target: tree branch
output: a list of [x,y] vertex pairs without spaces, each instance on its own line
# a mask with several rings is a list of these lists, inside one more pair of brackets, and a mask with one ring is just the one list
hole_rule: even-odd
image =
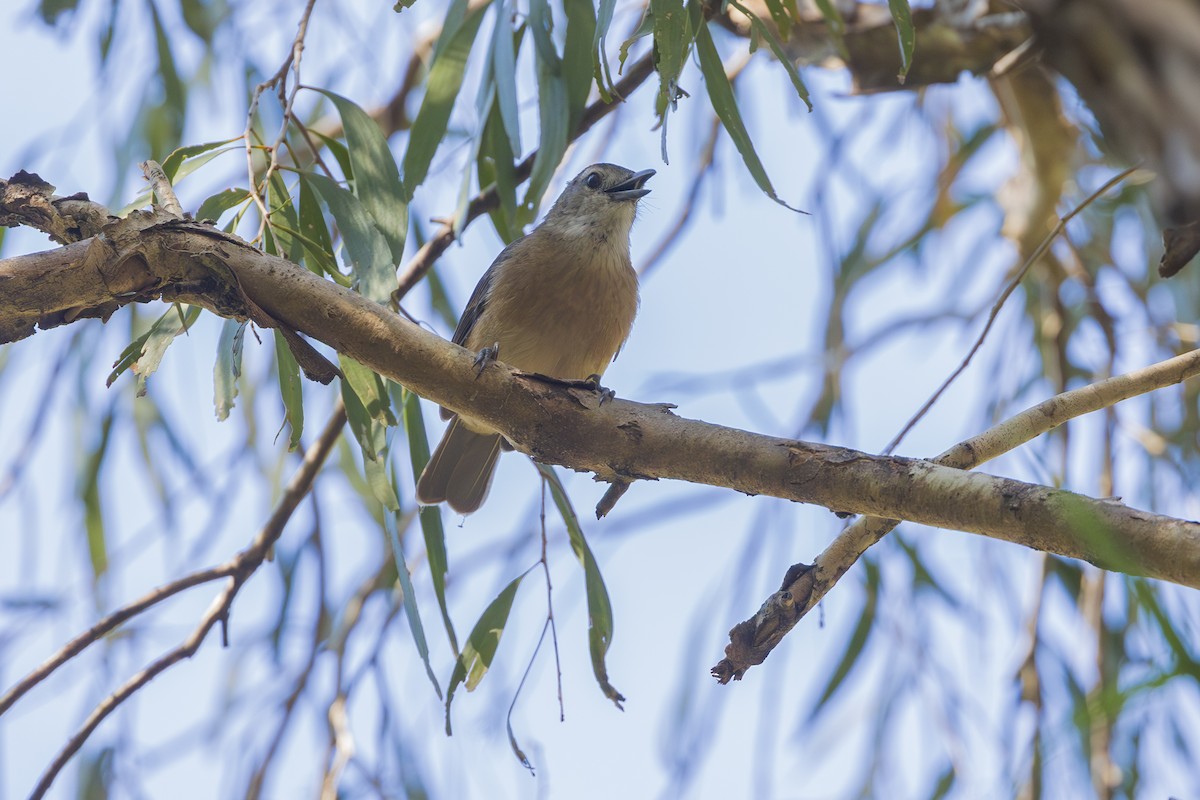
[[[815,607],[866,550],[900,524],[896,519],[862,517],[842,531],[811,565],[797,564],[789,569],[779,590],[766,599],[755,616],[731,628],[726,657],[711,670],[721,683],[741,679],[747,669],[762,662],[796,624]],[[988,430],[954,446],[935,458],[934,463],[966,471],[1012,450],[1074,418],[1106,408],[1133,397],[1179,383],[1200,373],[1200,349],[1142,369],[1060,394],[1023,411]],[[1188,585],[1196,586],[1200,576],[1194,575]]]
[[216,624],[227,625],[231,606],[237,594],[248,579],[262,564],[271,548],[278,539],[296,507],[307,494],[312,482],[340,434],[342,425],[329,424],[306,452],[300,467],[293,476],[271,516],[250,545],[238,554],[228,566],[216,570],[226,570],[230,580],[224,591],[217,596],[197,627],[181,644],[164,654],[133,676],[96,706],[80,728],[66,743],[43,774],[29,797],[34,800],[44,797],[58,774],[105,718],[158,675],[177,663],[193,656]]
[[[245,299],[287,327],[313,337],[429,399],[495,427],[537,460],[596,473],[602,479],[678,479],[822,505],[845,512],[900,519],[983,534],[1069,557],[1082,558],[1103,567],[1200,587],[1200,525],[1046,487],[962,471],[915,459],[874,456],[849,449],[765,436],[678,417],[662,406],[616,401],[600,405],[596,393],[497,365],[475,378],[472,354],[390,313],[388,309],[202,223],[144,216],[111,223],[102,236],[58,250],[0,261],[0,334],[11,334],[16,318],[30,331],[40,312],[54,325],[66,321],[61,308],[84,305],[82,316],[96,307],[168,296],[203,305],[227,316],[246,316],[245,308],[229,308]],[[127,293],[113,292],[113,287],[136,287]]]

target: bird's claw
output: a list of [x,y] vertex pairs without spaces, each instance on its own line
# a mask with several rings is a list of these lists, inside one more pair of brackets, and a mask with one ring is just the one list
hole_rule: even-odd
[[598,374],[592,374],[583,381],[590,389],[597,392],[600,396],[599,404],[602,405],[616,398],[615,390],[604,387],[600,384],[601,376]]
[[478,379],[486,367],[497,360],[499,356],[500,344],[497,342],[490,347],[484,347],[478,352],[474,361],[474,368],[476,372],[476,379]]

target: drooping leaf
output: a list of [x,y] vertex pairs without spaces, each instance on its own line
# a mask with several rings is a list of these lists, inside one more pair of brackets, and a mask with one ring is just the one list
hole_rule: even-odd
[[577,129],[587,102],[594,76],[591,46],[594,39],[597,25],[595,10],[591,0],[563,0],[567,21],[562,63],[562,67],[566,90],[568,117],[568,132]]
[[408,200],[426,177],[433,157],[446,132],[451,112],[463,82],[467,61],[488,3],[485,3],[467,13],[453,33],[448,33],[449,19],[443,30],[442,42],[435,56],[426,85],[426,93],[411,129],[403,161],[403,176]]
[[302,172],[299,176],[299,237],[309,256],[305,260],[311,271],[320,274],[327,274],[336,279],[344,277],[337,268],[331,237],[316,194],[307,175]]
[[408,224],[408,200],[410,196],[401,180],[398,167],[380,127],[368,114],[350,100],[327,90],[319,90],[333,101],[343,122],[348,148],[349,159],[352,165],[354,193],[370,216],[388,244],[393,270],[403,259]]
[[503,0],[495,0],[495,25],[490,62],[495,86],[497,107],[512,153],[521,153],[516,83],[516,47],[514,43],[514,32],[508,18],[508,4]]
[[428,677],[434,688],[438,698],[442,699],[441,689],[431,664],[428,645],[417,605],[415,592],[403,553],[402,543],[398,535],[397,512],[389,511],[384,514],[384,523],[391,542],[391,547],[396,565],[398,578],[403,595],[401,602],[419,655],[424,665]]
[[362,451],[365,461],[378,461],[384,443],[378,438],[374,422],[360,399],[347,380],[341,380],[341,392],[351,430]]
[[700,65],[712,105],[727,132],[733,140],[747,168],[760,188],[768,197],[786,207],[792,208],[777,196],[763,165],[759,159],[740,114],[732,88],[719,55],[713,42],[707,25],[702,25],[696,37],[696,47]]
[[604,581],[565,490],[552,467],[538,463],[538,468],[550,488],[552,496],[567,529],[572,549],[584,570],[589,626],[588,636],[590,654],[595,678],[603,694],[620,709],[625,698],[609,681],[605,658],[613,636],[613,619],[611,603]]
[[[811,112],[812,106],[808,92],[794,64],[785,51],[779,37],[756,16],[736,0],[727,0],[731,6],[742,12],[750,20],[751,26],[760,38],[766,41],[778,61],[784,68],[798,96],[803,100]],[[790,26],[790,19],[785,16]]]
[[395,274],[387,241],[357,197],[324,175],[309,174],[308,179],[326,204],[341,232],[346,260],[358,282],[358,289],[361,294],[378,302],[386,302],[395,285]]
[[237,381],[241,374],[241,365],[244,336],[247,324],[233,319],[226,319],[223,324],[218,344],[217,358],[214,367],[214,402],[216,417],[220,421],[227,419],[230,411],[234,406],[234,400],[238,393]]
[[137,376],[137,396],[143,396],[146,392],[146,384],[148,377],[156,371],[166,350],[177,335],[189,327],[199,316],[201,308],[189,305],[187,313],[182,313],[177,305],[173,305],[154,323],[146,333],[136,339],[123,351],[108,378],[106,384],[110,386],[126,369],[132,368]]
[[458,686],[464,684],[469,692],[476,688],[492,664],[517,591],[528,570],[508,584],[487,607],[473,628],[455,664],[446,695],[446,731],[448,736],[452,733],[450,711],[453,696]]
[[901,60],[901,69],[896,78],[902,85],[911,66],[915,46],[915,32],[908,0],[888,0],[889,9],[897,31]]
[[292,233],[299,230],[299,219],[297,207],[280,171],[276,171],[271,174],[268,184],[265,200],[270,216],[271,224],[267,227],[264,248],[269,253],[283,257],[295,263],[302,259],[303,246]]
[[[455,654],[459,651],[456,634],[448,612],[445,581],[448,570],[448,557],[445,544],[445,536],[439,508],[435,506],[427,506],[420,509],[419,520],[424,538],[433,586],[448,637]],[[419,398],[413,393],[400,388],[403,422],[409,445],[410,459],[414,476],[419,476],[429,460],[430,452],[422,415]]]
[[607,103],[612,102],[613,82],[606,52],[606,37],[611,25],[613,15],[615,8],[616,0],[599,0],[596,15],[596,27],[594,33],[592,46],[593,60],[593,75],[602,99]]
[[302,390],[302,383],[299,366],[288,345],[286,340],[278,331],[274,331],[277,370],[281,396],[285,411],[285,423],[290,429],[288,450],[297,450],[300,446],[304,423],[304,414]]
[[101,470],[106,456],[115,415],[111,404],[102,418],[95,446],[90,449],[80,475],[79,493],[83,503],[85,530],[88,553],[94,580],[98,581],[108,570],[108,553],[102,504],[102,493],[99,486]]
[[[790,36],[793,20],[788,10],[788,3],[783,0],[764,0],[765,4],[773,22],[778,31],[778,37],[774,37],[776,33],[768,28],[765,30],[774,38],[779,38],[786,41]],[[734,0],[726,0],[731,6]],[[786,63],[787,59],[780,59]]]
[[543,195],[565,152],[568,139],[568,101],[566,84],[562,74],[562,62],[556,51],[550,34],[552,21],[547,0],[533,0],[530,7],[530,26],[534,41],[536,69],[539,93],[539,116],[541,136],[523,204],[518,213],[517,227],[522,227],[535,218]]
[[815,0],[817,7],[824,18],[839,54],[844,60],[849,60],[849,54],[845,44],[844,37],[846,25],[839,9],[831,0]]
[[379,375],[343,353],[339,359],[343,375],[361,402],[366,412],[371,419],[388,426],[394,426],[399,423],[392,411],[390,401],[384,381]]
[[516,192],[518,183],[514,166],[514,155],[507,137],[503,131],[503,125],[498,107],[494,104],[483,133],[480,151],[477,161],[477,171],[480,187],[494,185],[499,199],[498,205],[489,212],[495,228],[505,242],[509,243],[522,234],[517,222],[517,207]]

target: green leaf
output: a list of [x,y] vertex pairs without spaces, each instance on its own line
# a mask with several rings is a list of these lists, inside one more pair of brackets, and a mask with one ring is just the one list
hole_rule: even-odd
[[277,370],[281,396],[285,411],[285,423],[290,427],[290,435],[288,449],[294,451],[300,447],[304,421],[304,415],[301,378],[299,367],[285,339],[278,331],[274,331]]
[[384,381],[379,375],[348,356],[342,354],[339,359],[344,377],[360,400],[368,416],[379,423],[389,426],[394,426],[399,423],[392,411],[390,401]]
[[[421,526],[434,589],[450,644],[455,653],[459,652],[456,634],[448,611],[445,582],[448,571],[448,557],[445,544],[445,536],[440,510],[435,506],[427,506],[420,509],[419,520]],[[402,410],[403,422],[408,441],[410,458],[414,476],[419,476],[429,460],[430,452],[419,399],[416,394],[398,387],[401,394],[400,406]]]
[[644,37],[650,35],[654,32],[654,18],[648,7],[643,11],[643,15],[638,26],[634,31],[621,45],[619,49],[619,65],[622,69],[628,57],[628,52],[630,48],[635,42]]
[[244,336],[247,323],[225,318],[218,343],[217,358],[214,367],[214,402],[216,417],[220,422],[228,418],[238,392],[237,380],[240,376]]
[[608,680],[605,658],[613,636],[613,619],[611,603],[604,581],[562,484],[551,466],[537,463],[538,469],[549,486],[555,503],[566,526],[572,549],[584,570],[589,622],[589,648],[594,675],[603,694],[619,708],[625,699]]
[[353,174],[354,195],[359,199],[385,239],[390,249],[392,269],[403,260],[408,224],[408,200],[410,196],[402,182],[396,162],[380,127],[368,114],[350,100],[327,90],[318,90],[333,101],[343,122]]
[[487,607],[473,628],[463,649],[456,661],[446,695],[446,735],[451,734],[450,708],[455,691],[460,684],[464,684],[469,692],[476,688],[492,664],[510,612],[519,585],[527,574],[528,570],[507,585]]
[[451,112],[463,82],[467,61],[487,6],[486,2],[465,16],[457,29],[450,33],[450,13],[446,25],[426,85],[426,92],[411,129],[403,161],[403,174],[408,200],[427,176],[430,164],[438,146],[445,136]]
[[159,77],[162,85],[163,95],[161,109],[170,112],[173,130],[171,134],[172,138],[177,138],[177,133],[186,110],[187,88],[178,71],[170,45],[170,40],[160,17],[156,3],[149,4],[154,27]]
[[43,22],[48,25],[55,25],[64,14],[68,15],[76,10],[79,0],[41,0],[38,6],[38,12],[41,17]]
[[566,90],[568,114],[568,131],[577,130],[588,99],[593,79],[593,58],[591,48],[597,26],[595,11],[591,0],[563,0],[567,21],[562,67]]
[[358,290],[363,295],[378,302],[385,302],[395,286],[395,271],[386,239],[357,197],[324,175],[314,173],[308,176],[310,182],[325,202],[341,232],[346,260],[358,282]]
[[[781,42],[772,30],[740,3],[735,0],[726,0],[729,4],[745,15],[750,20],[751,26],[761,39],[765,40],[778,61],[784,68],[797,94],[805,103],[809,111],[813,111],[808,92],[793,62],[785,51]],[[785,18],[790,27],[790,17],[786,17],[785,11]]]
[[500,202],[489,213],[497,232],[506,243],[510,243],[521,235],[521,230],[517,222],[517,207],[516,192],[518,184],[514,163],[514,154],[504,133],[499,107],[494,104],[484,131],[477,164],[477,171],[480,187],[494,185]]
[[310,126],[309,133],[319,139],[322,143],[334,156],[347,182],[353,182],[354,176],[349,151],[344,143],[321,132],[314,127]]
[[201,309],[195,306],[189,306],[185,315],[177,304],[170,307],[150,328],[146,333],[134,340],[121,354],[106,382],[109,387],[126,369],[132,368],[137,376],[137,396],[145,396],[147,378],[156,371],[167,348],[178,334],[186,330],[199,316]]
[[[766,6],[780,37],[785,41],[790,37],[793,20],[788,11],[787,6],[783,0],[764,0]],[[774,37],[775,33],[765,26],[762,27]],[[725,0],[732,6],[734,0]],[[787,59],[781,59],[784,63],[788,63]],[[742,11],[749,16],[748,12]],[[758,19],[755,15],[754,20]]]
[[863,608],[857,616],[858,622],[848,641],[846,649],[831,675],[830,679],[810,713],[809,718],[810,723],[834,695],[859,661],[859,657],[867,644],[877,618],[877,606],[880,576],[878,566],[872,561],[864,559],[863,564],[866,575],[866,599]]
[[384,513],[384,523],[391,542],[391,547],[396,564],[398,578],[403,595],[401,602],[419,655],[423,662],[428,677],[435,689],[438,699],[442,700],[442,693],[430,661],[427,641],[417,605],[415,592],[403,553],[402,543],[399,537],[395,512]]
[[897,30],[901,59],[901,70],[897,77],[898,83],[903,84],[910,68],[915,47],[915,33],[908,0],[888,0],[889,9]]
[[337,267],[331,237],[317,197],[309,179],[305,173],[299,173],[299,239],[304,244],[309,256],[305,263],[317,274],[327,274],[337,279],[344,278]]
[[593,57],[593,72],[595,81],[604,102],[611,103],[614,86],[609,65],[606,54],[606,37],[611,25],[613,15],[615,8],[616,0],[599,0],[596,17],[596,26],[593,37],[592,49]]
[[825,20],[838,53],[843,59],[848,61],[850,57],[844,41],[844,36],[846,29],[845,22],[838,7],[830,0],[815,0],[817,6]]
[[689,22],[689,11],[682,0],[650,0],[649,8],[652,19],[656,66],[660,80],[659,89],[655,104],[655,111],[664,129],[663,138],[663,155],[666,162],[665,126],[668,109],[673,108],[679,94],[678,79],[687,61],[694,35]]
[[512,30],[508,15],[508,5],[502,0],[495,2],[496,19],[491,52],[492,75],[495,82],[497,109],[512,152],[521,153],[516,83],[516,47],[514,43],[514,34],[521,35]]
[[240,204],[251,201],[248,190],[239,188],[232,188],[223,190],[209,197],[202,202],[196,213],[196,220],[207,220],[217,222],[224,212]]
[[85,529],[89,558],[93,573],[93,578],[97,580],[107,572],[108,566],[106,537],[102,507],[102,493],[99,486],[101,469],[106,455],[114,418],[114,407],[110,405],[101,421],[99,436],[94,447],[89,452],[80,477],[80,496],[83,502]]
[[399,511],[399,505],[398,494],[392,481],[388,475],[388,464],[386,439],[387,428],[377,423],[371,422],[371,428],[381,441],[378,445],[378,457],[374,459],[368,458],[364,455],[364,473],[373,496],[384,508],[386,512],[395,513]]
[[733,91],[707,25],[703,25],[697,34],[696,47],[701,68],[712,105],[743,159],[746,166],[760,188],[768,197],[786,207],[791,208],[777,196],[762,164],[757,155],[741,117]]
[[385,444],[377,435],[376,427],[370,415],[356,393],[347,380],[341,380],[341,392],[351,430],[362,451],[366,463],[380,459],[381,450]]
[[[534,37],[536,70],[539,93],[539,117],[541,137],[523,204],[518,213],[517,228],[535,219],[543,195],[562,159],[568,143],[568,101],[566,84],[562,74],[562,63],[554,49],[550,34],[551,20],[546,0],[532,0],[530,15],[530,24]],[[534,11],[537,7],[543,9],[535,19]]]
[[301,261],[303,249],[302,244],[290,233],[299,230],[299,217],[294,201],[281,173],[277,171],[272,173],[268,185],[265,200],[269,212],[271,225],[267,227],[267,235],[264,249],[269,253],[281,256],[295,263]]
[[[177,172],[184,161],[217,149],[236,141],[240,141],[243,137],[239,136],[229,139],[182,147],[176,149],[163,161],[161,166],[168,179],[174,183]],[[228,148],[220,152],[225,152],[229,150],[242,148]],[[214,156],[220,154],[214,152]]]

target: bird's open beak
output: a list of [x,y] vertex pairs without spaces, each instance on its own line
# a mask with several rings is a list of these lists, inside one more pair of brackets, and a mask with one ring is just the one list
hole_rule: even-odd
[[636,200],[648,194],[651,190],[643,187],[646,181],[655,174],[655,170],[649,169],[636,173],[628,179],[606,190],[606,194],[611,198],[619,201]]

